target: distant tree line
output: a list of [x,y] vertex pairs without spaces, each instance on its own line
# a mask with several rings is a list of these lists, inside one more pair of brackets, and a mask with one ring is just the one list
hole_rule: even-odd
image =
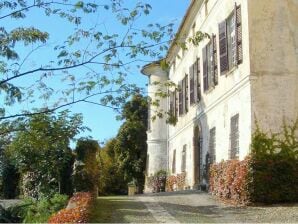
[[109,194],[122,194],[127,193],[127,184],[130,182],[134,182],[138,187],[139,194],[141,193],[144,187],[144,175],[146,164],[147,147],[146,142],[146,137],[148,113],[147,98],[137,94],[133,96],[132,100],[123,107],[121,115],[118,118],[125,121],[121,126],[116,137],[109,140],[100,151],[99,158],[100,173],[99,176],[99,193],[104,195]]
[[19,126],[15,124],[20,130],[13,133],[8,133],[5,137],[0,140],[0,197],[9,199],[23,196],[38,199],[46,197],[51,197],[56,194],[62,194],[71,195],[75,192],[84,191],[89,191],[95,194],[123,194],[127,192],[127,183],[134,181],[139,187],[139,191],[142,191],[144,184],[144,174],[147,150],[146,141],[147,119],[147,98],[137,94],[123,106],[122,111],[118,118],[124,121],[120,128],[116,137],[110,140],[101,148],[96,140],[85,138],[79,139],[74,150],[69,147],[70,142],[74,140],[77,134],[87,129],[82,122],[82,116],[78,114],[71,115],[68,111],[63,111],[57,114],[38,114],[21,121]]

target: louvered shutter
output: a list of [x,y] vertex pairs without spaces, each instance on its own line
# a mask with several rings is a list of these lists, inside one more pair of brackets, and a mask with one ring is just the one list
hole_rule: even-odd
[[200,62],[200,58],[197,58],[197,65],[196,63],[197,73],[195,75],[197,79],[197,101],[200,101],[201,97],[201,75]]
[[198,82],[197,77],[197,58],[196,60],[192,67],[193,69],[193,81],[194,97],[194,103],[198,102],[197,98],[198,100],[197,93],[198,93],[197,88],[197,80]]
[[185,76],[185,82],[184,80],[185,84],[185,113],[188,112],[189,97],[189,84],[188,75]]
[[217,50],[216,39],[216,35],[213,35],[212,37],[212,41],[213,57],[213,62],[212,60],[213,66],[212,66],[213,68],[213,72],[212,70],[213,76],[213,84],[216,85],[218,84],[218,71],[217,54]]
[[190,105],[194,104],[195,102],[195,94],[194,89],[195,91],[194,84],[195,80],[194,79],[194,65],[191,65],[189,69],[190,81],[190,88],[189,86],[190,92]]
[[211,40],[207,46],[207,65],[208,63],[207,68],[208,85],[208,90],[209,88],[214,86],[213,77],[214,73],[213,75],[214,68],[213,70],[213,50],[212,37]]
[[219,24],[219,44],[220,62],[220,70],[221,74],[222,74],[229,69],[228,63],[228,55],[227,38],[227,25],[226,20]]
[[207,54],[207,46],[203,48],[203,86],[204,92],[208,90],[208,69]]
[[184,98],[186,98],[185,83],[185,79],[183,79],[182,82],[182,114],[186,113],[185,112],[185,103],[186,99]]
[[237,48],[236,51],[236,59],[238,64],[241,64],[243,60],[242,43],[242,23],[241,12],[241,8],[240,4],[238,7],[235,3],[235,25],[236,43]]
[[169,113],[172,115],[174,115],[174,101],[173,92],[169,92],[170,99],[169,108]]
[[179,101],[178,100],[178,92],[176,89],[174,93],[175,97],[175,116],[179,115],[178,114]]
[[182,83],[180,80],[179,85],[179,115],[182,115],[183,113],[183,90]]

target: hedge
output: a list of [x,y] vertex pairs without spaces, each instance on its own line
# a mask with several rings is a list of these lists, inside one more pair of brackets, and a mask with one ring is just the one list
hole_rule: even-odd
[[232,200],[238,203],[247,203],[252,202],[271,203],[298,202],[298,142],[297,138],[298,124],[298,118],[292,127],[284,125],[282,134],[272,134],[269,136],[258,128],[252,137],[251,152],[250,156],[241,161],[233,160],[224,161],[220,163],[211,165],[210,170],[210,186],[209,191],[213,194],[223,199]]

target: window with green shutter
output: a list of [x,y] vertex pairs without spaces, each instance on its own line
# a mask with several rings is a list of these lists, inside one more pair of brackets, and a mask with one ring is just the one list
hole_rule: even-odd
[[219,24],[219,42],[220,64],[220,70],[221,74],[224,74],[235,66],[239,65],[243,61],[242,50],[242,32],[241,9],[241,5],[237,6],[235,3],[235,8],[229,17],[225,20]]

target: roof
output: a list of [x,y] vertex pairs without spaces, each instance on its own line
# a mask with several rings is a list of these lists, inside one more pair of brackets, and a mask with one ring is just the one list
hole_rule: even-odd
[[[174,40],[182,33],[186,30],[188,30],[187,27],[188,29],[190,24],[190,26],[192,25],[192,22],[189,24],[188,24],[192,18],[191,17],[191,13],[194,9],[195,11],[195,6],[196,6],[198,10],[199,8],[202,4],[205,1],[203,0],[191,0],[190,4],[187,10],[185,15],[184,16],[180,25],[177,32],[176,33]],[[175,43],[175,41],[172,41],[172,42],[166,56],[167,59],[170,59],[171,55],[171,54],[175,49],[176,47],[176,50],[179,50],[179,48]]]

